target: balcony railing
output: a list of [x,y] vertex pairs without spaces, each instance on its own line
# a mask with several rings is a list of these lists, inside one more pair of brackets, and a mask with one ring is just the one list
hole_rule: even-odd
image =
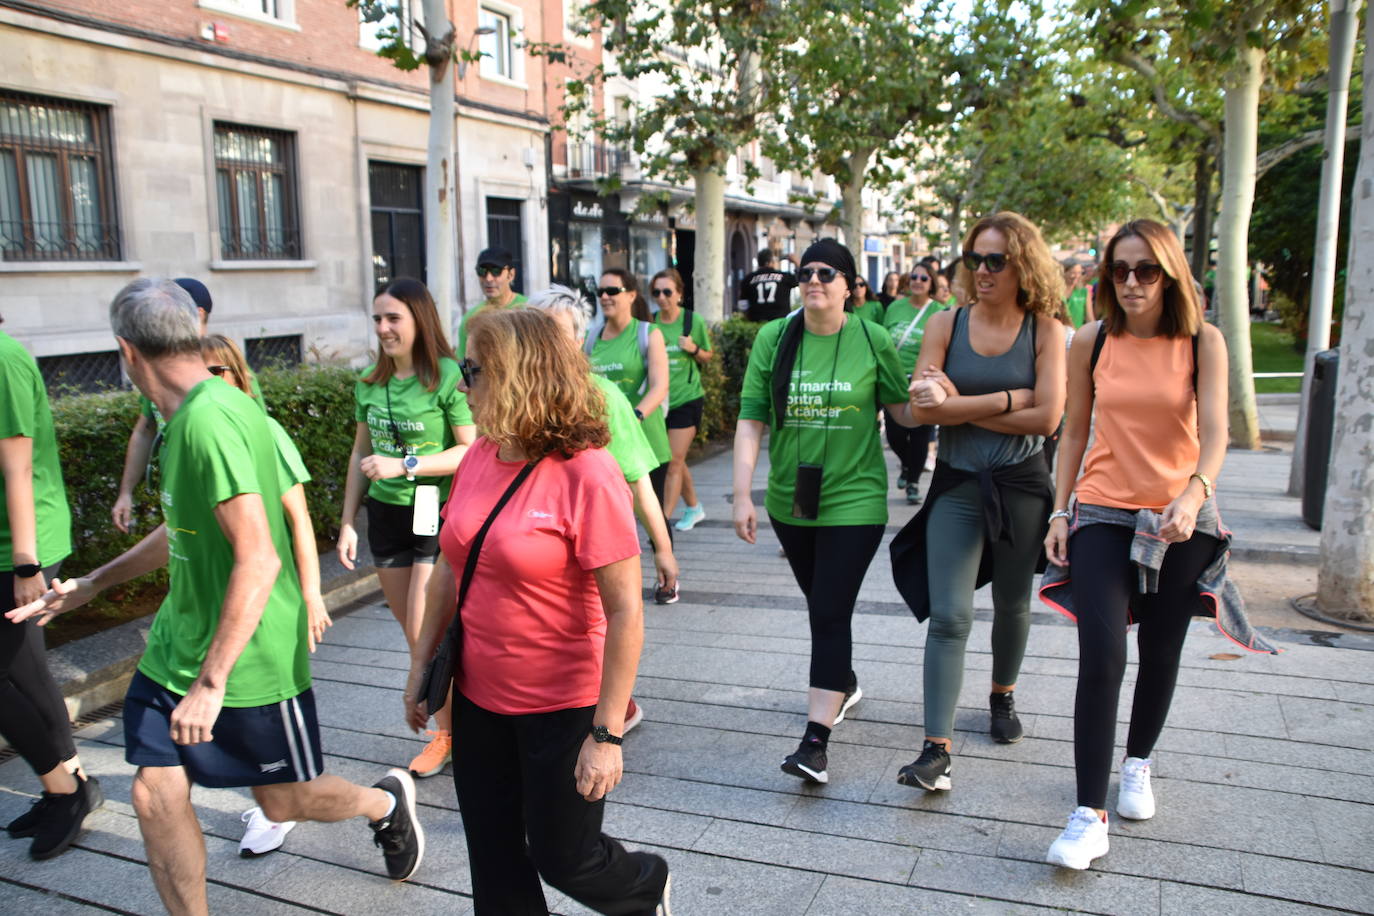
[[566,174],[569,179],[596,179],[619,173],[629,161],[629,156],[623,148],[595,142],[570,142],[562,140],[555,142],[553,162],[566,167]]

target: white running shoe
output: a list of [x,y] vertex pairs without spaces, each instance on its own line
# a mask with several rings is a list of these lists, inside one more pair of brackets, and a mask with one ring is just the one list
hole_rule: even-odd
[[1119,791],[1116,810],[1121,817],[1133,820],[1146,820],[1152,818],[1155,813],[1155,804],[1150,781],[1151,759],[1126,757],[1121,766]]
[[1077,870],[1086,870],[1094,860],[1107,854],[1109,847],[1107,822],[1092,808],[1080,806],[1073,811],[1064,830],[1048,850],[1046,861],[1051,864]]
[[240,856],[246,858],[261,856],[274,851],[281,847],[288,833],[296,826],[296,822],[290,821],[278,823],[267,818],[260,807],[255,807],[242,813],[241,820],[247,825],[239,846]]

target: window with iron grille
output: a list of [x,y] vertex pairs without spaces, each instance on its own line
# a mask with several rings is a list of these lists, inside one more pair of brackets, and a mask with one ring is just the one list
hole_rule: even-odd
[[120,256],[120,240],[116,214],[108,128],[108,107],[12,92],[0,92],[0,255],[7,261],[117,260]]
[[301,255],[300,229],[296,196],[294,133],[223,123],[215,123],[214,143],[221,252],[223,259],[299,259]]
[[51,396],[116,389],[124,387],[118,350],[97,352],[38,357],[36,361]]
[[249,338],[245,339],[245,357],[250,367],[256,371],[267,367],[299,365],[302,361],[302,335],[285,335],[271,337]]

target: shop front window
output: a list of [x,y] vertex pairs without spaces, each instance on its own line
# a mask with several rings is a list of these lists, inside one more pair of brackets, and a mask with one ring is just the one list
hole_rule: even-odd
[[630,227],[630,243],[631,269],[645,286],[656,272],[670,267],[669,236],[663,229]]
[[599,282],[603,267],[603,244],[602,227],[598,222],[570,222],[569,241],[569,267],[572,283],[585,291],[595,290]]

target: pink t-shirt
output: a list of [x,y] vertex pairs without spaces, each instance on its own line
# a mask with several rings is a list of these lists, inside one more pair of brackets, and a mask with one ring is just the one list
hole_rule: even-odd
[[[599,701],[606,621],[593,570],[639,554],[630,490],[614,460],[603,449],[590,449],[567,458],[554,454],[542,460],[501,511],[484,541],[462,613],[464,626],[461,666],[455,685],[467,698],[485,710],[508,715],[540,713],[595,705]],[[484,436],[472,446],[457,470],[440,535],[440,546],[459,584],[471,543],[494,505],[523,465],[498,459],[498,447]]]

